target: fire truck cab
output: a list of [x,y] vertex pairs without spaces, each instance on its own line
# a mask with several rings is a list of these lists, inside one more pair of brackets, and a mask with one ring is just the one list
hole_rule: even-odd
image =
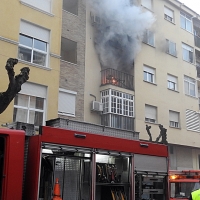
[[[38,134],[30,136],[25,135],[25,131],[20,131],[8,129],[0,129],[0,147],[4,157],[1,163],[1,183],[0,188],[1,192],[0,200],[9,200],[13,199],[22,200],[53,200],[55,180],[59,180],[60,190],[60,195],[63,200],[128,200],[168,200],[168,146],[152,142],[142,141],[132,133],[107,128],[99,126],[99,127],[92,125],[90,130],[88,124],[81,124],[67,121],[63,121],[70,127],[61,127],[41,126]],[[77,131],[79,126],[84,131]]]
[[188,200],[191,193],[193,191],[200,188],[200,170],[170,170],[169,173],[169,184],[170,196],[170,200],[180,200],[180,199],[184,200]]

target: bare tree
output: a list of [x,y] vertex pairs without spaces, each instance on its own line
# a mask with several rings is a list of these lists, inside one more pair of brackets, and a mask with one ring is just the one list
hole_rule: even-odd
[[29,78],[29,74],[30,70],[28,67],[24,67],[21,69],[20,70],[20,74],[19,74],[15,76],[14,67],[18,62],[18,60],[13,58],[9,58],[7,61],[5,68],[7,71],[9,80],[9,84],[7,89],[5,92],[1,92],[0,95],[0,114],[4,112],[10,103],[21,89],[21,85],[26,82]]

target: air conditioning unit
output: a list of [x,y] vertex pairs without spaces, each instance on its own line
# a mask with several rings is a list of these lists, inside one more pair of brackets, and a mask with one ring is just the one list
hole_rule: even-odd
[[97,101],[92,101],[91,104],[91,110],[94,111],[102,112],[103,110],[103,103],[101,103]]
[[101,24],[101,18],[98,16],[92,13],[91,13],[90,17],[91,15],[91,21],[92,25],[99,24]]

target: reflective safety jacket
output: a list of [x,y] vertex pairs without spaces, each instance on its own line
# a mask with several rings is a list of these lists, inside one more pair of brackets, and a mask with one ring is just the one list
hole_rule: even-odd
[[196,190],[191,193],[192,197],[192,200],[200,200],[200,189],[199,189],[197,190]]

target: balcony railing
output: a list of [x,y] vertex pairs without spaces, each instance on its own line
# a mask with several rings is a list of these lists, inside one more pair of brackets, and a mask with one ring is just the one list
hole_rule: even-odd
[[194,36],[195,44],[196,47],[200,48],[200,37],[196,36]]
[[132,75],[119,71],[118,71],[114,69],[108,68],[101,71],[101,85],[105,85],[109,84],[124,88],[131,90],[134,90],[133,82],[134,80]]
[[196,67],[197,73],[197,77],[200,78],[200,64],[196,62]]

